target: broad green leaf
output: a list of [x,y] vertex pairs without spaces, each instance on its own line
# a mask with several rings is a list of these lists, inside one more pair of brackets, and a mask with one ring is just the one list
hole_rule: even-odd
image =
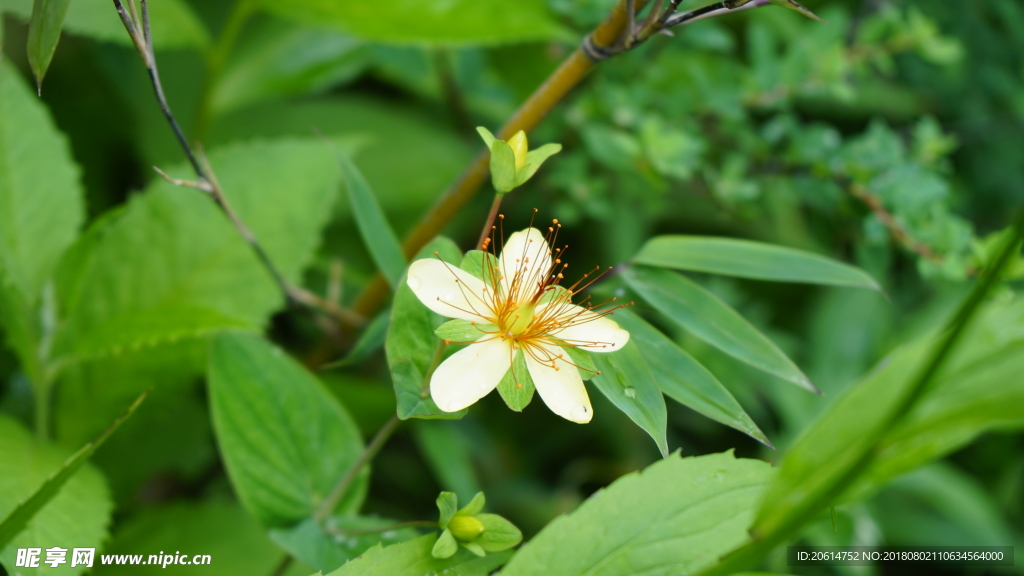
[[458,497],[455,493],[447,491],[442,491],[436,500],[437,506],[439,510],[439,517],[438,526],[442,529],[447,529],[449,523],[458,510]]
[[[104,548],[103,553],[123,560],[123,564],[101,565],[98,550],[93,574],[100,576],[144,576],[163,575],[174,569],[199,576],[221,576],[227,574],[272,574],[285,555],[273,545],[260,525],[237,502],[208,499],[199,502],[179,501],[158,506],[140,508],[117,524],[111,540]],[[160,564],[147,565],[148,555],[161,552],[170,555],[179,551],[192,561],[196,554],[209,555],[209,564],[164,567]],[[130,556],[142,554],[142,565],[130,565]]]
[[308,519],[293,527],[271,529],[268,534],[271,540],[286,550],[296,559],[323,572],[328,572],[355,558],[371,547],[381,543],[388,545],[413,539],[420,534],[411,528],[393,529],[374,531],[374,529],[387,527],[396,524],[395,520],[373,517],[349,516],[328,517],[325,522],[326,526],[312,519]]
[[510,370],[506,372],[497,385],[498,392],[510,409],[520,413],[532,400],[536,387],[527,367],[523,350],[518,350],[515,355]]
[[621,327],[630,333],[630,338],[635,343],[650,367],[657,383],[663,393],[703,415],[747,434],[765,444],[771,446],[767,438],[731,394],[708,370],[662,333],[628,310],[616,311],[615,319]]
[[249,24],[239,44],[232,52],[210,95],[210,106],[213,114],[218,115],[262,100],[281,99],[295,95],[323,92],[360,74],[370,62],[370,50],[366,44],[338,31],[301,26],[291,22],[264,17]]
[[51,61],[61,34],[61,29],[69,4],[71,0],[34,0],[29,26],[28,35],[27,50],[29,63],[40,91],[43,80]]
[[[210,43],[209,35],[200,20],[193,12],[186,0],[160,0],[149,3],[152,36],[155,50],[190,48],[195,49],[206,49]],[[64,19],[64,31],[127,46],[132,46],[132,42],[115,10],[113,3],[93,0],[76,0],[70,4]],[[8,11],[27,21],[32,13],[33,0],[0,0],[0,12]]]
[[[461,418],[466,410],[450,413],[441,411],[430,397],[426,387],[429,383],[428,376],[435,364],[440,361],[440,347],[444,343],[433,333],[443,322],[442,317],[435,314],[422,304],[405,282],[404,274],[395,292],[391,321],[385,344],[389,365],[397,399],[397,415],[404,420],[412,417],[429,418]],[[462,259],[462,253],[452,241],[439,236],[420,251],[416,259],[430,257],[436,252],[448,263],[455,265]]]
[[0,550],[31,521],[33,517],[51,501],[68,481],[106,440],[136,409],[146,396],[145,392],[129,407],[125,413],[111,424],[100,436],[71,455],[61,466],[47,477],[30,496],[20,502],[0,520]]
[[378,4],[359,2],[337,2],[321,0],[260,0],[262,5],[279,16],[321,26],[331,26],[365,39],[386,43],[432,45],[491,44],[547,40],[571,37],[551,16],[542,0],[520,0],[513,4],[508,4],[467,0],[399,0]]
[[480,490],[480,483],[474,468],[469,443],[463,430],[450,422],[420,420],[414,423],[413,432],[419,450],[441,488],[453,492],[465,500]]
[[461,547],[451,557],[444,559],[436,559],[430,554],[438,537],[437,533],[426,535],[407,542],[384,547],[378,545],[365,552],[357,559],[349,562],[326,576],[422,576],[426,574],[444,574],[448,576],[485,576],[503,564],[510,556],[512,552],[499,552],[479,558]]
[[492,184],[497,193],[502,194],[507,193],[516,187],[516,173],[514,153],[509,145],[503,141],[499,140],[495,140],[492,144],[491,149],[490,170],[491,172]]
[[662,455],[667,457],[669,450],[666,436],[667,424],[667,411],[663,396],[649,366],[641,354],[636,343],[631,339],[625,346],[615,352],[595,354],[592,357],[599,373],[593,377],[592,381],[597,387],[614,405],[625,413],[654,439]]
[[339,156],[348,191],[348,196],[359,231],[369,252],[378,266],[393,288],[401,278],[407,263],[400,244],[368,183],[350,159],[345,156]]
[[[79,547],[102,548],[113,507],[102,475],[87,462],[61,486],[57,493],[0,552],[0,564],[14,569],[18,548]],[[31,497],[54,471],[61,469],[67,462],[70,452],[51,445],[39,443],[30,433],[13,420],[0,415],[0,494],[0,515],[6,517],[23,501]],[[24,576],[51,573],[49,565],[40,563],[40,568],[19,568],[17,572]],[[62,567],[62,574],[74,575],[84,573],[85,567],[71,568],[69,564]]]
[[6,271],[8,282],[14,286],[29,305],[35,302],[44,283],[51,277],[64,250],[74,241],[85,215],[78,169],[73,160],[68,142],[57,129],[43,103],[29,89],[9,62],[0,62],[0,264]]
[[451,531],[449,529],[445,529],[436,540],[431,550],[431,556],[436,559],[443,560],[452,557],[458,550],[458,543]]
[[[212,338],[208,379],[212,418],[220,451],[236,493],[247,509],[267,527],[288,526],[310,517],[316,512],[337,482],[356,461],[364,449],[356,426],[347,412],[319,381],[294,360],[258,336],[238,333],[225,333]],[[368,473],[367,469],[344,496],[336,510],[342,513],[357,510],[365,495]]]
[[531,576],[539,574],[556,574],[560,576],[624,576],[636,574],[689,574],[716,563],[719,556],[748,540],[747,529],[772,473],[771,466],[759,460],[737,459],[730,453],[684,458],[676,454],[655,463],[641,472],[624,476],[586,500],[573,513],[558,517],[519,550],[502,571],[502,576]]
[[40,340],[39,326],[34,317],[33,308],[26,297],[17,286],[15,286],[6,273],[2,261],[0,261],[0,325],[5,342],[17,355],[20,361],[20,366],[31,382],[42,382],[44,377],[42,365],[37,353],[37,346]]
[[759,369],[794,383],[810,391],[818,392],[816,388],[792,361],[770,340],[724,302],[710,292],[683,276],[666,270],[642,266],[629,266],[622,275],[628,285],[657,310],[700,338],[730,355]]
[[786,247],[745,240],[727,238],[675,235],[655,237],[648,241],[634,258],[634,262],[647,265],[762,280],[844,286],[881,290],[880,285],[868,274],[860,269],[817,254]]
[[[258,330],[283,302],[283,295],[251,249],[207,195],[158,180],[146,193],[134,196],[123,208],[112,210],[94,224],[65,257],[56,286],[66,320],[56,335],[56,356],[90,357],[235,328]],[[286,279],[296,283],[316,250],[336,196],[340,173],[331,148],[318,139],[284,139],[236,145],[210,153],[210,160],[233,208],[250,228]],[[170,170],[173,176],[189,178],[186,167]]]

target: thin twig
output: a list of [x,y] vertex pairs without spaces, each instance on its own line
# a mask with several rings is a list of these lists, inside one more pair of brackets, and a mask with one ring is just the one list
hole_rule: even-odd
[[332,317],[336,321],[342,324],[355,327],[362,327],[366,322],[366,318],[352,311],[339,306],[335,300],[323,298],[316,294],[301,287],[295,286],[289,286],[289,295],[294,301],[307,306],[311,308],[318,309]]
[[331,514],[338,505],[345,494],[358,476],[364,466],[376,455],[393,433],[401,421],[395,413],[377,433],[359,457],[348,469],[329,494],[319,505],[314,515],[314,520],[321,521]]
[[849,183],[847,189],[852,196],[864,203],[887,229],[896,241],[907,249],[932,262],[940,265],[944,262],[944,258],[927,245],[913,238],[891,212],[887,210],[880,198],[862,185],[855,183]]
[[283,560],[276,566],[274,570],[271,574],[271,576],[283,576],[287,571],[291,564],[293,560],[292,556],[287,553]]
[[[157,101],[172,130],[197,177],[197,181],[180,180],[171,178],[159,169],[154,168],[160,175],[173,184],[190,187],[208,193],[256,254],[290,304],[296,303],[295,288],[291,287],[252,232],[233,209],[227,199],[208,161],[200,149],[196,151],[189,143],[174,115],[167,100],[160,78],[153,46],[147,0],[141,0],[141,30],[138,25],[140,18],[134,9],[134,4],[130,4],[132,15],[126,9],[120,0],[113,0],[114,5],[127,31],[146,66]],[[359,314],[351,317],[358,318]]]
[[676,15],[665,21],[663,28],[664,30],[681,25],[690,24],[697,21],[720,16],[725,14],[738,12],[762,7],[771,4],[770,0],[753,0],[745,4],[733,7],[729,7],[727,2],[722,2],[689,12]]

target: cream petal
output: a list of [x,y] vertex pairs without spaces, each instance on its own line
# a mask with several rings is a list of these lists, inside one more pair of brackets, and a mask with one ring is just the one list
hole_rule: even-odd
[[511,345],[509,341],[489,336],[485,337],[457,352],[444,361],[435,371],[431,378],[430,385],[431,397],[441,410],[448,412],[454,412],[470,406],[493,390],[511,366]]
[[499,258],[499,269],[501,273],[501,287],[504,294],[509,294],[514,279],[519,276],[516,286],[517,301],[522,302],[534,295],[538,282],[545,280],[551,268],[551,252],[544,234],[535,227],[512,234],[505,243]]
[[411,263],[407,276],[406,282],[422,303],[435,312],[447,317],[472,321],[485,320],[492,323],[493,316],[490,304],[492,300],[491,294],[485,291],[485,284],[479,279],[453,265],[447,264],[436,258],[424,258]]
[[549,305],[556,307],[551,311],[547,305],[538,308],[537,315],[542,317],[546,313],[556,315],[565,326],[553,329],[549,335],[581,348],[587,351],[600,353],[613,352],[622,348],[629,341],[629,333],[607,316],[601,316],[582,307],[565,303],[561,304],[556,303]]
[[547,406],[557,415],[577,423],[587,423],[591,420],[593,412],[587,392],[578,369],[566,361],[567,355],[560,347],[544,344],[534,344],[525,356],[527,366],[537,391]]

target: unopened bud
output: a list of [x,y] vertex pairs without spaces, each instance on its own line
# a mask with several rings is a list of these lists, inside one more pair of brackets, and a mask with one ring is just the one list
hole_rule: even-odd
[[528,144],[527,137],[524,131],[520,130],[513,135],[507,142],[513,152],[515,160],[515,166],[517,170],[525,165],[528,151]]
[[477,518],[470,516],[456,515],[449,521],[448,528],[451,532],[458,540],[466,542],[471,541],[478,537],[485,531],[485,527]]

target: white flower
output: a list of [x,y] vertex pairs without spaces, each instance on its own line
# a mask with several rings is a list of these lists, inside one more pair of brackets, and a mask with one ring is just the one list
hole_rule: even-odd
[[[541,398],[553,412],[573,422],[586,423],[592,419],[592,407],[577,365],[572,363],[565,348],[571,346],[594,352],[614,352],[627,343],[630,334],[607,317],[614,309],[597,310],[572,304],[571,299],[587,276],[568,289],[557,286],[565,267],[560,258],[563,250],[552,252],[547,237],[534,227],[512,234],[498,259],[490,255],[485,261],[482,280],[437,258],[420,259],[410,266],[406,283],[428,308],[446,317],[471,321],[480,332],[480,337],[444,361],[433,374],[430,383],[431,396],[442,411],[453,412],[468,407],[492,391],[511,367],[515,352],[522,349],[529,373]],[[558,226],[556,219],[548,235],[554,239]]]

